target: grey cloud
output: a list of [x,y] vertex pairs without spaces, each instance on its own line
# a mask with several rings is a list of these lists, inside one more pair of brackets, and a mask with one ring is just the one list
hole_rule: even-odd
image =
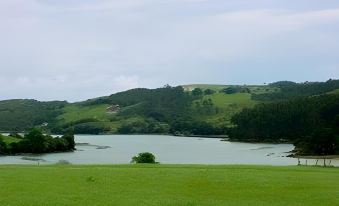
[[42,100],[63,99],[75,101],[108,94],[135,87],[158,87],[168,83],[173,85],[192,83],[260,83],[284,79],[299,81],[314,80],[322,80],[339,77],[339,61],[337,57],[339,52],[339,4],[332,1],[308,1],[307,7],[304,0],[294,1],[294,8],[284,1],[262,0],[249,1],[193,0],[84,0],[61,1],[43,0],[2,0],[0,4],[0,84],[9,86],[0,88],[0,99],[15,98],[37,98]]

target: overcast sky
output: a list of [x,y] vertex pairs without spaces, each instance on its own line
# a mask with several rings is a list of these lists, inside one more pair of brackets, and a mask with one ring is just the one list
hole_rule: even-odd
[[226,84],[261,84],[278,80],[307,81],[322,81],[331,78],[339,78],[339,0],[333,0],[114,0],[0,0],[0,99],[25,98],[34,98],[40,100],[60,100],[77,101],[109,94],[136,87],[160,87],[166,84],[175,85],[195,83]]

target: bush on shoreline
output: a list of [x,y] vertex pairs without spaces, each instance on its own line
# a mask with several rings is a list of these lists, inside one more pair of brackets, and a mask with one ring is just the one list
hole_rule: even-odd
[[132,157],[132,159],[131,163],[143,163],[154,164],[156,163],[155,158],[155,157],[152,153],[146,152],[142,153],[140,153],[136,156]]

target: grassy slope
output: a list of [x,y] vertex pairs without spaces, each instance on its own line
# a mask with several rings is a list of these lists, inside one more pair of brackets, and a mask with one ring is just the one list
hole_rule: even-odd
[[219,113],[205,117],[205,120],[216,125],[222,125],[226,124],[228,126],[232,125],[230,121],[232,116],[236,113],[240,112],[243,108],[249,108],[254,106],[260,102],[252,100],[251,97],[252,94],[258,94],[278,92],[280,90],[274,87],[263,85],[242,85],[249,89],[252,93],[241,93],[229,94],[219,93],[219,91],[225,88],[232,86],[242,86],[240,85],[221,85],[199,84],[194,84],[190,85],[182,85],[186,91],[191,91],[195,88],[199,88],[203,90],[210,89],[215,91],[216,93],[209,95],[204,95],[203,99],[211,99],[215,106],[219,108]]
[[9,136],[6,136],[0,135],[0,139],[1,137],[3,141],[7,144],[9,144],[13,142],[19,142],[20,140],[20,139]]
[[246,107],[250,107],[256,104],[256,102],[252,100],[251,99],[251,95],[247,93],[226,94],[221,93],[217,93],[210,95],[206,95],[205,94],[204,99],[206,99],[210,98],[217,107],[222,108],[228,108],[233,105],[233,106]]
[[[73,105],[66,106],[64,109],[64,113],[61,115],[57,117],[59,124],[72,123],[83,120],[90,120],[87,122],[91,122],[91,120],[94,120],[99,122],[106,126],[110,127],[112,132],[115,132],[119,126],[123,123],[132,122],[130,121],[135,121],[141,117],[133,117],[125,119],[113,118],[117,116],[114,114],[108,114],[106,109],[109,105],[108,104],[104,104],[88,106],[82,106],[77,104],[73,104]],[[122,108],[122,112],[124,112],[131,108],[136,107],[139,105],[137,104],[135,105],[134,105]]]
[[109,106],[105,104],[90,106],[82,106],[73,104],[73,105],[66,106],[64,109],[64,113],[58,117],[58,120],[64,123],[74,122],[78,121],[82,119],[95,119],[101,121],[109,121],[108,119],[108,115],[106,112],[106,108]]
[[[62,125],[68,123],[75,122],[83,120],[89,120],[90,123],[92,120],[99,121],[111,128],[113,132],[117,129],[122,122],[126,122],[134,120],[129,118],[110,121],[114,115],[106,113],[107,104],[103,104],[88,106],[82,106],[79,104],[74,104],[66,106],[63,110],[65,113],[57,117],[58,123]],[[203,118],[207,121],[216,124],[229,124],[230,120],[233,115],[241,110],[246,107],[251,107],[258,103],[258,102],[251,100],[251,94],[246,93],[226,94],[220,93],[216,93],[211,95],[205,95],[204,99],[210,98],[216,106],[220,109],[218,114],[205,117]],[[229,87],[226,85],[217,85],[199,84],[194,85],[188,85],[182,86],[188,91],[198,87],[204,90],[207,89],[211,89],[217,92],[226,87]],[[251,93],[256,93],[275,92],[277,89],[267,86],[261,86],[251,85],[247,86],[251,91]],[[137,106],[138,104],[123,108],[122,107],[122,112],[128,113],[128,109]]]
[[207,121],[216,124],[224,124],[222,123],[230,124],[230,120],[232,116],[236,113],[241,111],[243,108],[248,107],[253,107],[257,102],[252,100],[250,94],[246,93],[226,94],[220,93],[216,93],[211,95],[206,95],[202,98],[206,99],[210,99],[213,101],[214,105],[220,109],[218,114],[210,116],[206,118]]
[[339,89],[335,89],[337,90],[334,90],[330,92],[327,93],[329,94],[339,94]]
[[108,205],[233,205],[290,205],[325,205],[337,205],[339,201],[339,168],[291,167],[247,166],[195,166],[183,165],[179,166],[171,165],[117,165],[114,166],[0,166],[0,201],[2,206],[37,206],[41,205],[54,206],[91,205],[95,206]]

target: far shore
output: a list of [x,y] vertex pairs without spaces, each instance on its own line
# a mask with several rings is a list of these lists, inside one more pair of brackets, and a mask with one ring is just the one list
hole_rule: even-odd
[[339,155],[328,155],[324,156],[316,155],[308,155],[302,156],[303,155],[299,156],[295,156],[294,158],[307,159],[328,159],[339,160]]
[[[273,141],[271,140],[265,140],[259,141],[256,139],[233,139],[228,137],[228,135],[191,135],[185,134],[187,135],[181,134],[153,134],[155,133],[147,134],[120,134],[114,133],[116,134],[109,133],[111,134],[74,134],[77,135],[96,135],[94,136],[101,135],[163,135],[167,136],[184,137],[205,138],[211,138],[220,139],[221,141],[236,142],[243,143],[264,144],[293,144],[293,143],[285,139],[281,139]],[[292,153],[288,156],[293,158],[308,159],[326,159],[339,160],[339,154],[335,155],[328,155],[324,156],[320,155],[298,155],[292,151],[291,151],[287,153]],[[7,135],[13,132],[9,131],[0,131],[0,134]],[[49,135],[58,136],[62,136],[59,134],[51,134]],[[20,134],[24,134],[24,132],[17,132]],[[85,143],[77,143],[77,145],[83,144]],[[51,152],[54,153],[61,153],[59,152]],[[71,151],[64,151],[67,152],[73,152]],[[17,155],[23,155],[21,154],[14,154]],[[7,156],[5,155],[0,155],[1,156]],[[98,145],[93,145],[96,146]]]

